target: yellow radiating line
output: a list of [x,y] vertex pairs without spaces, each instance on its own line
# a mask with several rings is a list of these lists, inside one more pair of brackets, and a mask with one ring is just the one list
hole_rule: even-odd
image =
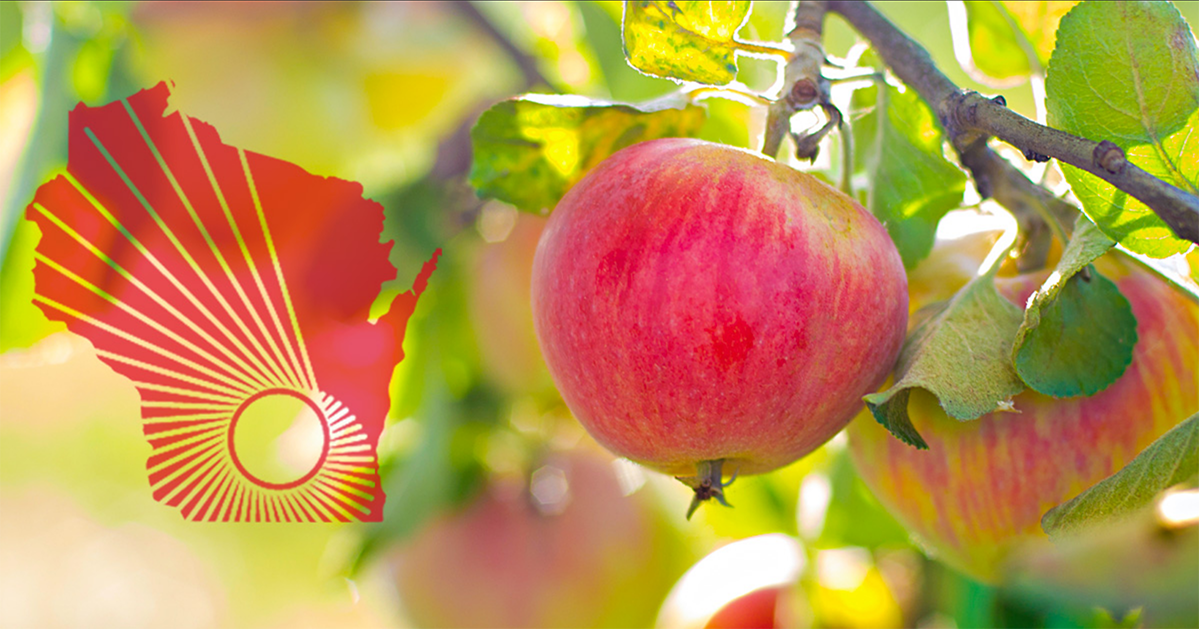
[[[69,173],[65,173],[65,177],[114,228],[121,232],[156,269],[165,277],[215,326],[234,344],[241,353],[254,360],[248,349],[179,279],[151,252],[121,223],[78,181]],[[261,387],[270,387],[271,383],[264,374],[245,365],[246,377]],[[163,226],[160,218],[134,188],[134,190],[153,217]],[[123,177],[125,175],[114,162],[110,162]],[[242,361],[226,349],[237,363]],[[193,326],[198,332],[202,332],[199,326]],[[133,184],[126,179],[128,187]],[[214,341],[214,345],[225,348]],[[107,151],[101,148],[106,156]]]
[[343,455],[352,452],[360,452],[367,451],[372,448],[368,445],[331,445],[330,450],[331,455],[334,451],[338,455]]
[[345,463],[326,463],[326,469],[350,473],[372,475],[376,473],[375,469],[368,466],[344,464]]
[[143,426],[151,426],[163,423],[170,423],[180,421],[192,421],[209,420],[213,421],[222,419],[227,420],[231,417],[228,413],[210,413],[208,414],[188,414],[174,415],[158,417],[143,421]]
[[358,455],[337,455],[332,454],[326,459],[330,461],[346,463],[358,462],[365,463],[370,465],[374,465],[374,457]]
[[218,518],[222,520],[229,519],[236,521],[235,514],[237,513],[245,488],[240,476],[234,475],[231,481],[230,497],[224,511]]
[[356,423],[356,415],[349,415],[341,419],[331,419],[329,426],[331,431],[344,430],[346,426],[361,425]]
[[[185,503],[194,493],[202,488],[203,480],[220,461],[220,456],[213,454],[206,458],[202,456],[196,460],[184,466],[180,473],[185,476],[173,490],[163,498],[163,503],[169,503],[177,497],[181,503]],[[186,489],[192,482],[196,482],[196,487],[185,493]]]
[[278,506],[278,511],[283,514],[286,522],[297,522],[301,519],[298,512],[294,510],[293,506],[288,499],[288,495],[283,493],[277,494],[275,498]]
[[371,481],[349,474],[335,470],[331,468],[326,468],[321,474],[333,479],[336,479],[338,482],[357,485],[368,488],[374,488],[376,484]]
[[180,495],[180,510],[186,508],[187,503],[194,501],[198,503],[196,507],[191,513],[193,519],[201,507],[199,503],[203,502],[205,497],[213,490],[216,481],[223,469],[210,465],[202,472],[197,473],[196,477],[189,482],[184,482],[179,485],[186,486],[194,482],[196,486],[190,491]]
[[[133,344],[138,345],[193,369],[206,374],[220,380],[221,374],[163,348],[146,342],[126,332],[40,294],[34,294],[33,301],[43,303],[62,312],[89,324],[107,331]],[[104,354],[115,354],[105,350]],[[100,349],[96,353],[100,355]]]
[[332,503],[328,497],[316,491],[311,481],[306,485],[305,490],[309,496],[310,504],[319,509],[329,521],[334,522],[338,520],[338,514],[348,515],[338,508],[336,504]]
[[[85,128],[85,132],[110,165],[136,197],[162,231],[168,238],[182,257],[241,330],[244,335],[256,344],[255,340],[242,320],[236,314],[224,296],[220,293],[204,271],[178,239],[174,233],[140,191],[95,135],[90,128]],[[238,346],[259,369],[270,385],[279,386],[283,384],[256,356],[237,339],[228,333]],[[181,284],[176,287],[183,289]]]
[[244,150],[239,148],[238,152],[268,249],[275,272],[277,281],[281,289],[286,307],[292,324],[294,336],[299,347],[299,353],[306,371],[310,390],[318,390],[316,379],[300,328],[298,320],[282,270],[280,261],[271,236],[259,195]]
[[141,405],[144,408],[169,409],[178,409],[182,410],[186,409],[221,410],[232,411],[236,409],[237,403],[196,403],[161,401],[143,401]]
[[299,511],[295,509],[291,499],[290,492],[286,491],[279,491],[276,495],[281,507],[281,511],[287,514],[288,522],[299,522],[303,519]]
[[353,435],[346,437],[338,438],[331,441],[331,447],[335,446],[340,450],[350,444],[359,442],[367,439],[368,435],[364,433],[361,434]]
[[[354,520],[355,516],[350,513],[340,502],[326,492],[320,491],[321,487],[314,480],[309,486],[315,499],[324,498],[321,504],[328,510],[336,514],[339,514],[350,520]],[[335,497],[337,492],[332,492]],[[333,520],[338,520],[334,515]]]
[[224,495],[227,494],[231,484],[231,475],[227,466],[221,470],[219,478],[214,484],[214,489],[212,499],[198,519],[201,521],[210,521],[216,514],[219,509],[218,505],[222,500]]
[[[166,328],[141,312],[51,259],[35,251],[35,259],[45,264],[76,283],[121,309],[178,343],[198,354],[229,372],[229,380],[235,382],[243,382],[236,378],[239,372],[228,365],[184,338]],[[249,394],[252,389],[244,389]]]
[[[188,117],[184,115],[181,118],[226,218],[242,252],[243,256],[256,284],[263,301],[266,305],[280,339],[286,341],[287,336],[274,304],[267,291],[264,283],[239,227],[229,207],[222,190]],[[273,336],[267,332],[261,320],[255,312],[255,319],[279,361],[283,365],[296,388],[304,388],[299,372],[300,366],[290,343],[285,343],[290,359],[285,361]]]
[[360,492],[354,491],[344,487],[339,487],[318,476],[314,481],[314,486],[323,486],[331,492],[337,495],[352,508],[365,514],[369,514],[370,509],[350,497],[351,494],[360,494]]
[[309,522],[316,522],[320,520],[320,518],[316,516],[314,508],[309,505],[306,497],[305,497],[301,488],[291,495],[298,509]]
[[360,423],[355,422],[344,428],[330,429],[330,437],[333,439],[340,439],[358,432],[364,430]]
[[[202,423],[199,424],[166,430],[146,436],[147,441],[152,440],[168,439],[191,433],[201,434],[201,432],[206,433],[216,429],[224,428],[220,424],[222,419],[211,419],[209,420],[195,420]],[[187,420],[175,420],[178,421],[189,421]]]
[[[122,99],[122,103],[128,115],[137,128],[144,142],[152,153],[164,174],[225,274],[230,283],[246,308],[257,323],[259,330],[265,334],[265,327],[233,272],[188,198],[138,117],[126,99]],[[267,366],[281,385],[286,379],[279,365],[272,361],[270,355],[245,323],[210,282],[205,274],[201,274],[202,278],[242,331],[267,362]],[[199,275],[200,268],[189,254],[180,249]]]
[[[142,389],[187,397],[212,400],[214,394],[207,392],[201,392],[162,385],[140,382],[134,382],[137,388]],[[220,395],[219,397],[228,399],[229,403],[235,405],[239,404],[244,397]]]
[[[153,455],[170,455],[169,459],[163,461],[153,467],[147,469],[147,473],[156,473],[178,462],[186,456],[199,453],[196,458],[211,452],[219,453],[222,428],[209,428],[184,440],[173,443],[166,447],[155,449]],[[178,476],[183,468],[176,470],[156,483],[161,485]]]
[[298,489],[298,496],[301,502],[308,509],[315,513],[317,521],[332,521],[336,520],[332,513],[312,496],[311,482]]
[[329,478],[327,474],[319,474],[320,481],[330,487],[335,487],[341,494],[354,494],[365,500],[369,501],[373,501],[373,496],[369,493],[362,490],[349,483],[342,481],[334,482],[335,479]]

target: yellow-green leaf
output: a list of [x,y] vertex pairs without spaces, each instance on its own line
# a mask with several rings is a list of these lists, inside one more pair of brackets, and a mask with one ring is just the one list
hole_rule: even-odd
[[759,46],[738,41],[735,35],[748,18],[751,8],[749,0],[713,2],[636,0],[624,3],[623,34],[625,56],[631,66],[644,73],[655,76],[712,85],[725,85],[734,80],[737,74],[736,55],[739,50],[751,51]]
[[530,95],[499,102],[482,114],[472,131],[473,161],[469,180],[480,196],[499,199],[530,213],[550,210],[570,187],[612,153],[636,143],[661,137],[691,137],[697,134],[704,121],[705,111],[696,105],[684,104],[679,107],[639,107],[593,101],[581,97]]

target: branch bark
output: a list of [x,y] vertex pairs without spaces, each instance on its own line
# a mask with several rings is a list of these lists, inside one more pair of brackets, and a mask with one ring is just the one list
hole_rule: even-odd
[[[795,27],[786,35],[793,47],[793,52],[784,69],[783,93],[769,108],[762,152],[772,158],[776,157],[782,141],[790,132],[790,120],[795,113],[820,105],[825,108],[832,107],[829,98],[829,82],[821,75],[825,57],[822,41],[822,28],[827,3],[822,0],[806,0],[800,3],[795,11]],[[801,147],[801,157],[815,156],[815,148],[821,138],[831,130],[835,123],[830,115],[829,124],[813,135],[817,139],[811,143],[810,156],[804,155]]]
[[[971,169],[983,197],[993,192],[997,201],[1016,212],[1010,203],[1031,205],[1044,216],[1056,215],[1062,208],[1049,200],[1050,195],[985,146],[986,137],[994,136],[1020,149],[1028,159],[1043,161],[1054,158],[1096,175],[1146,204],[1181,238],[1199,243],[1199,197],[1155,177],[1128,161],[1120,148],[1109,141],[1092,141],[1041,125],[1008,109],[1000,99],[992,100],[972,91],[960,89],[937,68],[924,48],[908,37],[867,2],[829,0],[825,8],[842,16],[871,43],[894,74],[912,88],[932,107],[967,167]],[[1001,192],[1010,199],[1000,198]]]

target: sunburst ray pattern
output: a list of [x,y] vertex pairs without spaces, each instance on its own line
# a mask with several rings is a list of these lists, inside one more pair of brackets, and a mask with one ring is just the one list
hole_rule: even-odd
[[[434,268],[439,250],[420,272],[412,290],[397,297],[387,314],[370,322],[369,309],[383,282],[396,277],[388,258],[391,243],[381,244],[382,207],[363,198],[360,184],[312,175],[289,163],[223,144],[213,127],[166,108],[171,89],[165,83],[102,107],[79,106],[70,114],[68,171],[42,186],[25,213],[43,232],[35,254],[35,301],[48,316],[91,341],[101,359],[134,383],[140,394],[144,433],[153,450],[146,464],[153,496],[192,520],[300,522],[380,521],[384,509],[375,449],[388,409],[388,386],[394,366],[401,360],[405,326]],[[234,434],[252,404],[269,397],[297,400],[319,421],[321,445],[317,462],[294,478],[266,480],[247,469],[235,446]]]

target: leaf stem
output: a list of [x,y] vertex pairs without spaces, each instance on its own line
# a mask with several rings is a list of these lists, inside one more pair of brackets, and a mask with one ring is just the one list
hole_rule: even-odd
[[741,52],[756,56],[760,56],[785,60],[789,59],[791,55],[791,51],[779,46],[764,42],[758,42],[734,40],[733,43],[735,49]]

